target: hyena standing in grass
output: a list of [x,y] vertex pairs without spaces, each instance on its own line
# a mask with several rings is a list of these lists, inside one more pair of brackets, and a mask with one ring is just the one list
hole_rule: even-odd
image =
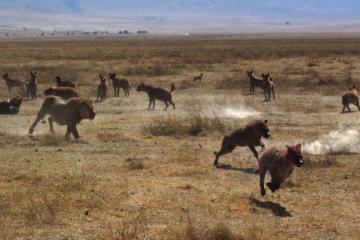
[[[168,91],[162,88],[153,87],[149,85],[142,84],[137,87],[137,92],[142,92],[142,91],[147,93],[149,97],[149,101],[148,110],[154,110],[155,108],[155,100],[159,100],[164,102],[166,106],[164,110],[166,111],[170,103],[175,111],[175,105],[173,101],[172,100],[172,93],[175,89],[175,85],[171,83],[171,87],[170,91]],[[152,109],[151,107],[152,104]]]
[[262,74],[263,82],[264,80],[263,86],[265,98],[265,101],[271,101],[271,94],[274,101],[275,99],[275,85],[270,74]]
[[353,104],[358,107],[359,112],[360,110],[360,108],[358,94],[355,86],[353,86],[353,87],[349,89],[349,91],[342,96],[342,104],[343,106],[342,113],[345,113],[346,108],[349,111],[347,112],[351,112],[351,110],[349,106],[350,103]]
[[249,70],[248,69],[247,74],[248,75],[250,82],[250,95],[254,95],[255,93],[255,88],[257,87],[261,87],[259,88],[264,89],[264,81],[263,79],[258,77],[254,75],[253,71]]
[[113,84],[115,98],[119,96],[120,87],[121,88],[124,90],[125,94],[125,96],[129,96],[130,95],[130,91],[131,89],[129,81],[126,79],[119,79],[116,77],[116,73],[108,73],[109,78],[111,79]]
[[12,89],[16,87],[20,88],[23,93],[25,93],[25,86],[24,82],[20,81],[22,80],[14,79],[10,78],[8,73],[4,73],[6,74],[3,74],[3,78],[6,83],[6,84],[8,88],[10,94],[12,90]]
[[30,80],[24,85],[26,85],[26,89],[28,98],[31,98],[32,100],[37,98],[37,72],[30,72]]
[[204,74],[202,72],[200,75],[193,78],[193,82],[199,81],[200,82],[201,82]]
[[100,102],[101,102],[105,100],[106,100],[107,96],[107,81],[106,77],[101,74],[99,77],[100,81],[100,84],[98,85],[97,94],[97,100],[95,101]]

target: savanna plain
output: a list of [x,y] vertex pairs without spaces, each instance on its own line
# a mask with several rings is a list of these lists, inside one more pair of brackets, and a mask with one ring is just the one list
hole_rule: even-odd
[[[355,36],[257,37],[225,36],[196,36],[192,37],[149,37],[145,38],[8,41],[0,41],[0,74],[8,72],[11,77],[23,80],[29,79],[30,71],[38,71],[38,99],[34,101],[25,100],[18,115],[0,116],[0,239],[102,239],[106,240],[157,239],[360,239],[360,175],[359,154],[346,148],[319,155],[304,153],[305,165],[297,169],[275,194],[268,190],[264,198],[260,194],[257,161],[248,148],[238,148],[232,153],[221,157],[222,168],[213,168],[214,152],[219,150],[223,136],[255,119],[267,119],[272,137],[264,141],[267,148],[274,147],[284,148],[286,144],[311,143],[335,130],[340,131],[348,129],[359,131],[359,111],[341,114],[341,95],[354,85],[360,87],[360,39]],[[119,77],[129,79],[132,89],[129,97],[114,97],[110,80],[107,101],[95,104],[97,115],[93,121],[83,121],[79,126],[80,142],[64,140],[65,128],[55,124],[56,134],[49,134],[48,123],[39,124],[32,137],[27,134],[44,98],[42,93],[47,87],[54,86],[56,75],[75,81],[82,97],[95,98],[99,73],[116,72]],[[165,112],[163,102],[156,102],[156,111],[147,111],[148,98],[145,93],[136,91],[136,86],[143,83],[170,89],[171,82],[177,87],[173,94],[176,110],[171,107]],[[258,88],[254,95],[249,95],[249,82],[246,72],[251,68],[256,74],[271,73],[275,86],[276,100],[265,103],[263,92]],[[0,98],[6,99],[15,95],[8,93],[5,82],[0,80]],[[191,81],[201,73],[205,73],[201,83]]]

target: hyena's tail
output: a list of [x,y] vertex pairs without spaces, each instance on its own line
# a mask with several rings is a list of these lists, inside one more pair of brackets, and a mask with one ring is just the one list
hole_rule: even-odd
[[175,85],[173,84],[171,84],[171,88],[170,93],[172,93],[175,89]]

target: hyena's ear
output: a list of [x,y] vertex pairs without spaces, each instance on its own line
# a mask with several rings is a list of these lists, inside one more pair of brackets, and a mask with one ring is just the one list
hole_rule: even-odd
[[296,149],[301,150],[302,145],[301,144],[297,144],[296,147]]
[[268,120],[264,120],[264,123],[267,124],[268,124]]

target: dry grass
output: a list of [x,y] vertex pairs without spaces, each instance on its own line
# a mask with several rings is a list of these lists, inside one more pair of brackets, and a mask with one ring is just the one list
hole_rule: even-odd
[[[25,80],[31,71],[39,71],[39,100],[30,102],[25,100],[17,116],[0,116],[0,239],[104,239],[109,240],[148,239],[357,239],[359,232],[360,169],[357,154],[344,154],[317,156],[305,156],[305,167],[295,169],[293,174],[276,193],[267,192],[265,197],[260,197],[259,176],[254,174],[257,164],[248,148],[239,148],[220,159],[227,166],[222,169],[213,168],[214,151],[219,149],[224,135],[255,118],[268,119],[272,138],[264,141],[267,148],[311,141],[338,127],[357,128],[359,113],[340,114],[341,104],[339,96],[351,85],[360,85],[359,39],[355,38],[299,39],[243,39],[239,37],[198,37],[191,38],[169,37],[170,38],[55,41],[28,41],[0,42],[0,73],[9,72],[14,77]],[[132,87],[131,96],[115,98],[110,95],[106,102],[95,104],[97,115],[95,121],[84,121],[78,126],[82,141],[64,141],[65,127],[55,126],[56,135],[49,134],[48,124],[39,124],[32,139],[28,135],[28,130],[42,103],[42,90],[54,84],[56,74],[75,81],[82,96],[94,98],[98,74],[112,71],[129,79]],[[146,111],[148,100],[145,94],[136,92],[135,87],[140,81],[169,89],[171,82],[177,86],[173,96],[177,109],[168,111]],[[277,99],[273,102],[263,102],[263,93],[258,88],[254,96],[245,95],[249,89],[246,69],[253,69],[258,75],[262,72],[271,72],[276,86]],[[4,82],[0,80],[0,99],[9,98]],[[192,78],[204,71],[204,80],[200,83],[193,83]],[[236,112],[234,116],[225,114],[227,109]],[[157,109],[162,108],[162,103],[157,103]],[[254,117],[253,112],[262,114]]]
[[231,232],[231,230],[226,226],[221,223],[218,224],[214,226],[208,226],[204,227],[201,229],[199,229],[192,225],[191,221],[189,221],[185,232],[183,236],[178,237],[178,239],[191,240],[244,240],[244,238],[237,236]]
[[151,123],[144,127],[144,132],[150,134],[154,136],[180,136],[187,135],[196,136],[203,133],[209,133],[217,131],[224,132],[225,128],[223,121],[219,117],[214,114],[213,117],[204,116],[200,113],[191,112],[188,117],[180,118],[171,115],[166,117],[154,119]]
[[307,155],[304,156],[305,163],[305,167],[312,169],[315,168],[329,167],[336,166],[339,164],[336,159],[336,155],[327,154],[325,155],[321,155],[317,156]]

